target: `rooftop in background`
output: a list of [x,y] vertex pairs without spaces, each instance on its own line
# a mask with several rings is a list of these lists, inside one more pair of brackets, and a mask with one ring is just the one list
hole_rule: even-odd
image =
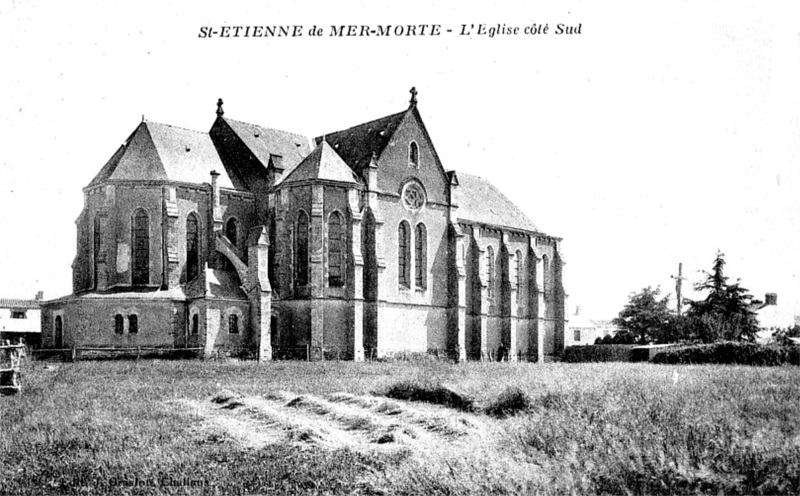
[[28,299],[6,298],[0,298],[0,308],[19,309],[38,309],[43,298],[43,292],[39,291],[33,300]]

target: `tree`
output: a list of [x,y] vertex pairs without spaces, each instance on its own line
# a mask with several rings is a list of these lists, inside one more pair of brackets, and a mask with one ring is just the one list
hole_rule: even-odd
[[660,287],[653,289],[647,286],[638,293],[632,293],[629,297],[629,301],[612,322],[622,330],[617,335],[621,339],[615,341],[625,341],[643,344],[656,340],[661,341],[664,335],[668,333],[673,316],[668,307],[668,295],[660,299]]
[[759,328],[755,312],[751,309],[753,304],[753,296],[749,294],[748,290],[742,287],[739,280],[732,284],[728,284],[728,278],[724,274],[724,254],[718,251],[710,272],[705,272],[705,280],[695,285],[695,290],[709,292],[704,300],[687,302],[690,307],[686,315],[692,320],[695,337],[703,341],[710,342],[722,339],[729,340],[741,340],[754,341]]

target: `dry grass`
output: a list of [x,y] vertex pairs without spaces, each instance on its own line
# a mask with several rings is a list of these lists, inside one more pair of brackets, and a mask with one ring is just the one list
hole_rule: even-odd
[[[249,362],[118,361],[49,365],[31,362],[24,367],[23,395],[0,398],[0,494],[108,493],[137,494],[202,492],[207,493],[441,494],[502,493],[792,494],[800,493],[800,371],[797,367],[659,366],[648,364],[514,364],[374,363],[370,364],[279,362],[261,365]],[[445,406],[377,397],[397,385],[425,390],[440,384],[474,403],[474,413]],[[226,430],[210,420],[212,415],[243,422],[241,432]],[[332,425],[345,444],[317,442]],[[299,427],[276,431],[265,430],[270,424]]]

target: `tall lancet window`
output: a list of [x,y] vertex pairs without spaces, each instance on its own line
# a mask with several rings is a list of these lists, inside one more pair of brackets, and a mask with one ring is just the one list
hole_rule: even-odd
[[410,226],[406,221],[402,221],[399,226],[398,231],[398,279],[399,285],[406,288],[410,288],[410,260],[411,256],[410,249]]
[[132,229],[132,248],[133,250],[132,285],[146,285],[150,283],[149,270],[149,250],[150,246],[149,219],[146,212],[142,209],[138,209],[133,216]]
[[199,223],[196,215],[192,213],[188,215],[186,223],[186,263],[187,281],[194,279],[199,273]]
[[328,279],[330,287],[340,287],[344,285],[344,252],[343,248],[344,242],[343,236],[344,232],[342,216],[337,212],[333,212],[329,218],[328,223]]
[[516,296],[518,303],[521,299],[521,292],[523,284],[523,273],[522,266],[523,262],[522,258],[522,254],[519,250],[515,252],[515,276]]
[[304,211],[300,211],[297,218],[295,233],[295,281],[297,285],[303,286],[308,284],[308,279],[309,249],[308,245],[309,231],[309,221],[308,216]]
[[102,235],[101,228],[100,215],[96,215],[94,219],[93,234],[93,251],[92,255],[93,259],[93,285],[96,290],[98,286],[99,268],[99,257],[101,246]]
[[495,262],[494,251],[492,247],[488,245],[486,252],[487,274],[487,294],[490,298],[494,296],[495,277]]
[[542,278],[542,292],[546,294],[550,290],[549,285],[549,261],[547,255],[543,255],[542,270],[543,271]]
[[427,289],[427,242],[426,229],[424,223],[420,223],[416,225],[415,246],[415,283],[417,288],[422,289]]

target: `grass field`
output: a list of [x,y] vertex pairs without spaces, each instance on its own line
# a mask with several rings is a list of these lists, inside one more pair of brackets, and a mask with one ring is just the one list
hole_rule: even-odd
[[[355,363],[150,361],[55,363],[27,362],[23,368],[23,395],[0,398],[0,493],[171,494],[197,493],[440,494],[497,493],[800,494],[800,367],[662,366],[647,364],[449,364],[437,362]],[[441,405],[395,398],[404,397],[435,401],[442,396],[415,393],[444,391],[460,400]]]

